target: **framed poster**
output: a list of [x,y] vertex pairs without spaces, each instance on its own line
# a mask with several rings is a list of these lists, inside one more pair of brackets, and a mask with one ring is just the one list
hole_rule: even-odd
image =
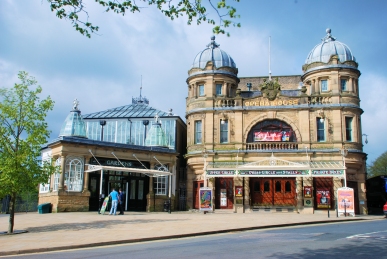
[[304,198],[312,198],[312,187],[310,186],[304,186]]
[[212,189],[208,187],[201,187],[199,190],[199,210],[202,211],[211,211],[213,210],[212,201],[212,195],[213,197]]
[[221,196],[220,194],[221,201],[220,199],[220,206],[224,207],[227,206],[227,190],[225,189],[221,189],[220,192]]
[[354,191],[352,188],[344,187],[343,188],[339,188],[337,191],[338,208],[338,212],[339,216],[341,214],[347,213],[353,216],[355,216],[354,205]]
[[318,188],[316,191],[317,208],[329,208],[330,206],[330,190],[328,189],[322,188]]
[[243,195],[243,186],[236,186],[235,189],[235,196],[238,197],[242,197]]

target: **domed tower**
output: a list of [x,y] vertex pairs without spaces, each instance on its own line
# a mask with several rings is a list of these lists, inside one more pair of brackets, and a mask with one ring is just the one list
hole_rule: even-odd
[[[187,84],[188,88],[188,96],[186,100],[187,142],[187,157],[188,169],[187,174],[189,178],[188,182],[193,181],[199,181],[203,180],[203,155],[208,150],[215,150],[228,145],[233,141],[232,127],[235,122],[234,114],[232,108],[242,104],[238,100],[237,88],[239,81],[237,76],[238,70],[234,61],[230,55],[219,48],[220,45],[215,42],[214,35],[206,48],[197,54],[194,60],[191,68],[188,72]],[[188,198],[188,204],[192,204],[192,191],[187,188]],[[213,154],[209,154],[209,160]]]
[[60,131],[59,137],[60,136],[71,136],[78,137],[87,138],[85,123],[82,118],[81,116],[81,112],[78,108],[79,102],[76,98],[74,102],[73,110],[70,111],[70,113],[65,120]]
[[302,68],[303,70],[302,81],[308,95],[311,144],[311,148],[316,150],[317,155],[332,150],[330,156],[332,160],[338,160],[342,158],[346,167],[346,178],[342,185],[353,188],[359,195],[359,200],[365,200],[365,192],[364,188],[366,155],[363,151],[361,123],[361,115],[363,111],[360,106],[358,78],[359,79],[361,73],[358,69],[358,64],[352,52],[349,47],[332,36],[330,29],[326,29],[326,35],[322,41],[311,50]]

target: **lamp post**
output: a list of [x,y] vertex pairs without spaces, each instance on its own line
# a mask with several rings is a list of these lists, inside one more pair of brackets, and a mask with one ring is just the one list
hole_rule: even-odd
[[348,151],[344,146],[341,150],[340,148],[340,153],[342,157],[343,161],[344,173],[344,187],[347,187],[346,174],[345,158],[348,154]]

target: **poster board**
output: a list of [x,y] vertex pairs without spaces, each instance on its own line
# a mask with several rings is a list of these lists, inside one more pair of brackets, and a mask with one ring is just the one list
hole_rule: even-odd
[[105,198],[103,202],[100,210],[100,214],[104,215],[102,214],[104,214],[106,209],[108,205],[109,200],[109,196]]
[[345,213],[346,213],[352,216],[355,216],[354,205],[354,191],[352,188],[344,187],[343,188],[339,188],[337,191],[338,210],[338,214],[340,217],[340,214],[345,215]]
[[213,193],[212,188],[206,187],[201,187],[199,190],[199,210],[202,211],[212,211],[213,209],[213,205],[212,201]]
[[304,186],[304,198],[312,198],[312,186]]
[[330,208],[331,198],[330,200],[331,195],[330,190],[326,188],[318,188],[317,187],[316,192],[317,208],[326,208],[326,209]]
[[235,196],[238,197],[243,197],[243,186],[236,186],[235,189]]

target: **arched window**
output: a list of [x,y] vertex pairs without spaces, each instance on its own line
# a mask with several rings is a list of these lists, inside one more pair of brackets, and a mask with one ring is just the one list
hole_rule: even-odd
[[264,120],[255,125],[249,132],[247,142],[296,142],[296,138],[293,130],[290,125],[282,121],[278,120]]
[[275,192],[281,192],[281,182],[280,181],[276,181],[275,184]]
[[270,185],[269,181],[265,181],[264,184],[264,192],[270,192]]
[[54,178],[53,189],[54,191],[58,191],[59,181],[61,170],[60,165],[61,167],[61,157],[60,157],[55,161],[55,165],[56,169],[54,174]]
[[288,181],[286,181],[285,186],[285,191],[286,193],[290,193],[291,191],[291,183]]
[[82,191],[83,181],[83,159],[75,157],[69,157],[71,158],[67,158],[65,166],[65,190],[68,191],[73,191],[78,192]]

